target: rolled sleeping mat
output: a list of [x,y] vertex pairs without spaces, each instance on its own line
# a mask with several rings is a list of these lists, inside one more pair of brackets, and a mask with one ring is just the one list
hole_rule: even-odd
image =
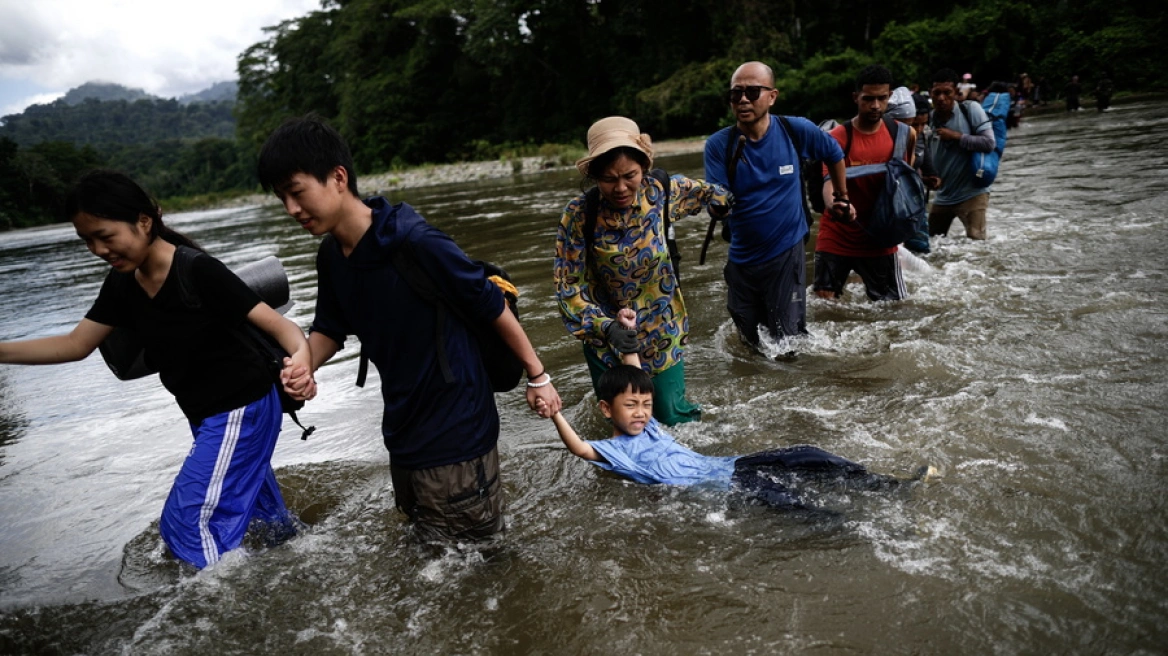
[[245,265],[234,272],[247,286],[257,293],[264,302],[281,314],[285,314],[291,307],[289,282],[286,272],[278,258],[274,256],[267,256],[258,261]]
[[[99,346],[99,351],[110,370],[121,380],[132,380],[157,373],[157,369],[147,360],[141,339],[135,331],[120,328],[116,328]],[[295,304],[290,299],[290,290],[287,275],[279,259],[274,256],[267,256],[260,260],[246,265],[233,271],[243,282],[260,296],[261,300],[283,315]]]

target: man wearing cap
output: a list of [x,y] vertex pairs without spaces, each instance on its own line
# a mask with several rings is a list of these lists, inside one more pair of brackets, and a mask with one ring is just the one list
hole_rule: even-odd
[[[864,228],[884,184],[884,173],[850,178],[850,196],[858,219],[850,221],[838,220],[825,213],[817,237],[814,266],[814,291],[820,298],[840,298],[848,277],[853,270],[862,278],[868,299],[875,301],[905,299],[907,294],[895,246],[887,247],[878,245]],[[901,86],[894,95],[891,90],[892,76],[888,69],[879,65],[865,67],[856,78],[853,99],[858,109],[856,116],[829,133],[844,149],[846,168],[886,163],[894,153],[894,131],[905,130],[903,159],[912,165],[916,136],[907,124],[900,125],[891,117],[884,119],[890,111],[910,120],[915,114],[915,106],[907,89]],[[833,193],[832,182],[827,181],[823,191],[825,200]]]
[[772,339],[806,335],[806,286],[804,236],[808,234],[804,193],[800,176],[801,160],[818,160],[827,163],[835,191],[830,212],[844,219],[856,216],[848,200],[842,149],[827,134],[805,118],[773,116],[770,111],[778,97],[771,68],[760,62],[747,62],[734,71],[727,97],[737,123],[710,136],[704,150],[706,180],[728,187],[736,199],[732,214],[727,218],[731,240],[728,259],[724,272],[728,290],[727,307],[743,340],[752,345],[759,344],[758,326],[765,325]]

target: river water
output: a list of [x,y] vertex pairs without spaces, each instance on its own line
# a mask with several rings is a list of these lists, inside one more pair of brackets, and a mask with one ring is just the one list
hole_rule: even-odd
[[[156,519],[190,439],[181,413],[154,379],[118,383],[97,357],[65,366],[0,368],[0,653],[181,654],[230,653],[674,654],[683,653],[1163,653],[1168,642],[1168,470],[1168,292],[1164,208],[1168,200],[1168,104],[1119,105],[1112,112],[1030,117],[1013,132],[989,211],[990,240],[936,239],[926,267],[906,273],[912,298],[899,304],[870,304],[855,282],[841,302],[809,301],[810,339],[793,359],[766,358],[739,344],[724,307],[724,243],[712,246],[712,263],[696,265],[705,217],[679,223],[693,336],[687,364],[691,397],[704,406],[704,421],[676,429],[677,438],[705,454],[728,455],[799,443],[814,443],[888,474],[906,475],[923,462],[943,469],[944,478],[904,492],[828,494],[819,512],[795,513],[746,506],[716,493],[629,484],[576,459],[561,446],[550,423],[529,413],[518,391],[498,396],[504,426],[500,447],[509,505],[509,533],[496,550],[429,552],[415,546],[394,506],[379,425],[378,385],[356,389],[353,346],[320,371],[321,396],[301,413],[319,429],[305,442],[289,422],[273,460],[289,503],[312,527],[279,549],[239,549],[211,570],[191,575],[163,557]],[[552,298],[551,257],[558,213],[580,184],[569,171],[395,193],[456,238],[471,255],[505,263],[520,286],[522,319],[565,399],[566,414],[586,437],[605,436],[578,344],[565,334]],[[85,313],[106,271],[66,225],[0,234],[0,340],[66,331]],[[276,253],[289,270],[296,305],[289,316],[306,326],[314,303],[313,241],[275,207],[176,214],[169,220],[233,267]],[[700,175],[700,155],[662,159],[670,171]]]

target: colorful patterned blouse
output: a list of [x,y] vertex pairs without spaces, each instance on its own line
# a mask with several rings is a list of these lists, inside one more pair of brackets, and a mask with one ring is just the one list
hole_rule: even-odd
[[[585,195],[581,194],[566,206],[558,230],[553,274],[562,318],[569,333],[593,347],[609,367],[619,364],[619,354],[608,347],[603,330],[623,307],[630,308],[637,312],[638,338],[643,366],[650,374],[661,373],[681,360],[683,347],[688,339],[688,317],[668,252],[661,215],[662,185],[654,177],[645,174],[635,202],[626,210],[614,210],[602,199],[599,204],[592,252],[584,258]],[[710,205],[717,207],[729,206],[729,193],[721,186],[676,175],[670,181],[670,221],[697,214]]]

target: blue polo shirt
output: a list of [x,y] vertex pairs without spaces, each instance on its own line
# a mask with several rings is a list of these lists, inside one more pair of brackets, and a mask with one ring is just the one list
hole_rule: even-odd
[[746,140],[742,158],[737,162],[735,180],[731,187],[728,183],[726,153],[728,141],[741,133],[730,127],[715,133],[706,142],[704,156],[706,181],[729,187],[735,198],[732,214],[729,219],[732,236],[728,259],[736,264],[755,265],[771,261],[800,242],[808,231],[800,175],[801,159],[834,163],[843,159],[842,149],[828,134],[806,119],[798,117],[788,117],[792,130],[797,133],[803,152],[797,152],[776,115],[771,115],[767,131],[759,141]]
[[661,426],[656,419],[651,419],[643,432],[634,436],[624,435],[604,440],[587,442],[604,458],[604,462],[592,461],[595,465],[643,484],[664,484],[685,486],[705,483],[728,490],[735,468],[736,456],[708,456],[697,453],[676,442]]

